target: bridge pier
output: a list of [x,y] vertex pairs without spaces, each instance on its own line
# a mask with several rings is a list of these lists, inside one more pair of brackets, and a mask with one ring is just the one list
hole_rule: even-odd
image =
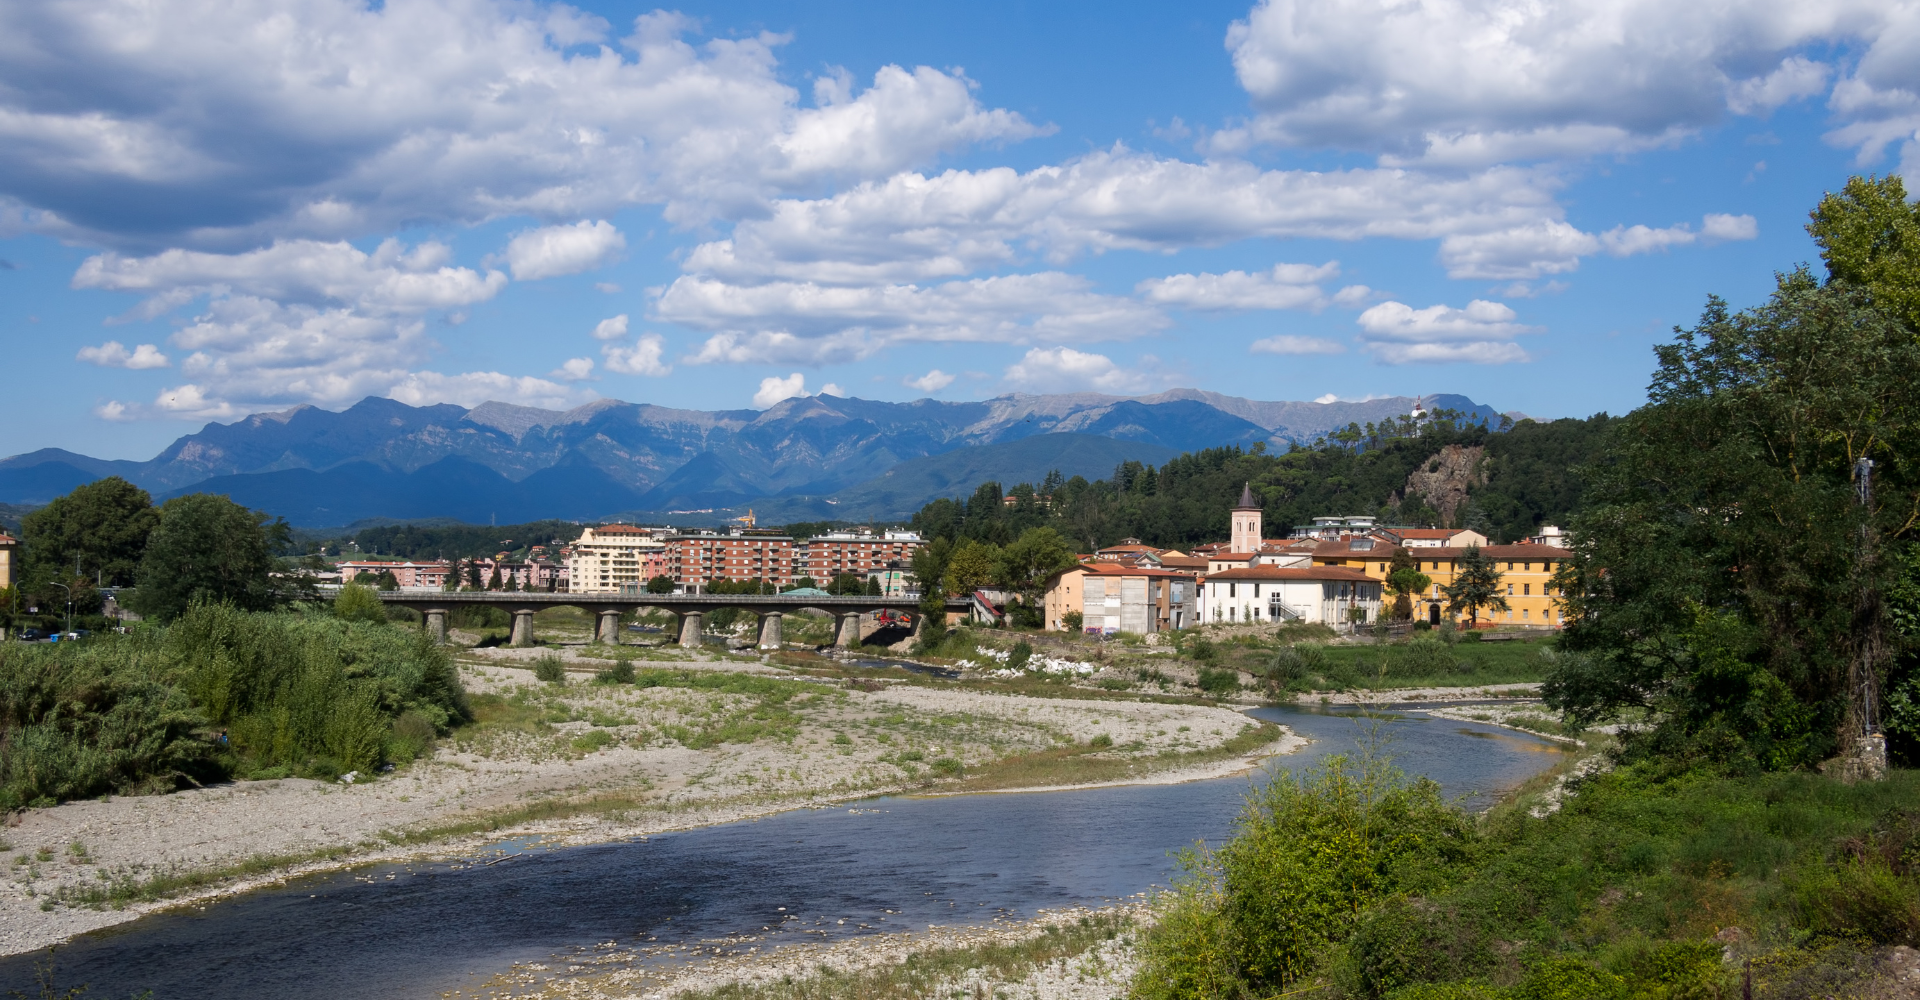
[[602,644],[619,645],[621,641],[620,636],[620,624],[621,612],[617,610],[601,610],[598,614],[598,624],[595,641]]
[[836,648],[842,650],[852,650],[860,644],[860,612],[837,614]]
[[447,641],[447,620],[448,612],[444,609],[427,609],[424,614],[424,622],[427,633],[435,645],[445,645]]
[[513,619],[510,646],[521,647],[534,645],[533,624],[534,610],[529,608],[516,608],[512,610]]
[[702,644],[702,630],[703,614],[696,612],[680,613],[680,628],[679,645],[684,648],[699,648]]
[[759,638],[757,645],[760,650],[778,650],[782,648],[783,640],[783,616],[781,612],[771,612],[760,616]]

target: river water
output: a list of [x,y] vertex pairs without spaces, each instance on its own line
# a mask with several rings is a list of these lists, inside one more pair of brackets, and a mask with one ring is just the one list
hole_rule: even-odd
[[[1223,841],[1255,775],[1211,781],[1070,791],[927,798],[889,797],[625,842],[563,849],[528,847],[495,864],[383,866],[305,878],[197,910],[156,914],[79,939],[57,952],[61,984],[89,983],[94,1000],[151,988],[154,998],[423,998],[478,984],[515,962],[548,960],[604,943],[677,942],[778,928],[767,943],[829,934],[885,932],[980,921],[1077,903],[1100,904],[1168,883],[1172,852],[1198,840]],[[1313,740],[1307,749],[1273,760],[1267,768],[1297,768],[1351,748],[1376,723],[1404,771],[1431,777],[1473,809],[1554,763],[1561,751],[1554,743],[1511,731],[1419,715],[1275,707],[1251,711]],[[0,959],[0,991],[28,988],[35,955]]]

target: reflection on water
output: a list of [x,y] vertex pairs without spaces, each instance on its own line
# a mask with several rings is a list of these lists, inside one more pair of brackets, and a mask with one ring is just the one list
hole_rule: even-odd
[[[805,811],[617,844],[523,852],[503,863],[387,866],[309,878],[195,911],[155,915],[81,939],[59,953],[63,981],[92,983],[90,995],[109,997],[152,987],[155,998],[426,997],[481,980],[517,961],[536,961],[606,942],[687,941],[773,927],[771,941],[900,930],[1124,897],[1167,881],[1171,851],[1199,840],[1224,840],[1250,784],[1247,776],[1212,781],[1021,795],[875,799],[850,808]],[[1252,715],[1288,725],[1315,742],[1296,754],[1273,759],[1262,769],[1307,767],[1330,753],[1348,751],[1370,730],[1385,737],[1403,769],[1437,779],[1447,794],[1476,809],[1548,765],[1557,746],[1525,735],[1403,711],[1263,708]],[[0,960],[0,990],[29,988],[33,955]]]

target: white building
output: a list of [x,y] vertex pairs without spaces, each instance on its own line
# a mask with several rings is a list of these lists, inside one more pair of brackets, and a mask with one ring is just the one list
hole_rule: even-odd
[[1381,609],[1381,584],[1357,569],[1330,566],[1290,567],[1258,565],[1208,575],[1202,587],[1202,618],[1208,624],[1308,622],[1338,626],[1352,620],[1356,611],[1362,613],[1365,621],[1377,620]]
[[569,591],[575,593],[603,593],[639,590],[654,576],[666,574],[667,545],[652,536],[652,532],[632,525],[612,524],[587,528],[572,546],[572,552],[567,561]]

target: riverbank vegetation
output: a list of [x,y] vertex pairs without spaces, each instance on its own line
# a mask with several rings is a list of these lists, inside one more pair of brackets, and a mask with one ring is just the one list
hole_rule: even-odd
[[354,618],[351,592],[343,596],[344,616],[322,607],[298,612],[247,612],[222,604],[194,604],[171,625],[59,644],[0,643],[0,810],[110,793],[155,792],[230,777],[334,776],[421,754],[468,710],[450,658],[418,632]]
[[[1189,854],[1179,888],[1163,897],[1131,989],[1134,1000],[1268,997],[1285,993],[1406,1000],[1895,996],[1894,945],[1920,946],[1920,773],[1908,769],[1920,746],[1920,406],[1920,336],[1911,324],[1911,272],[1885,267],[1918,217],[1896,179],[1857,179],[1818,207],[1811,228],[1829,266],[1824,283],[1803,268],[1783,274],[1767,304],[1740,314],[1711,299],[1699,324],[1659,349],[1648,405],[1611,424],[1583,473],[1588,486],[1572,526],[1576,556],[1557,579],[1569,625],[1545,665],[1545,698],[1573,732],[1624,721],[1601,767],[1585,766],[1545,796],[1469,817],[1373,752],[1277,780],[1249,801],[1230,842]],[[1451,651],[1409,646],[1403,656],[1452,657]]]

